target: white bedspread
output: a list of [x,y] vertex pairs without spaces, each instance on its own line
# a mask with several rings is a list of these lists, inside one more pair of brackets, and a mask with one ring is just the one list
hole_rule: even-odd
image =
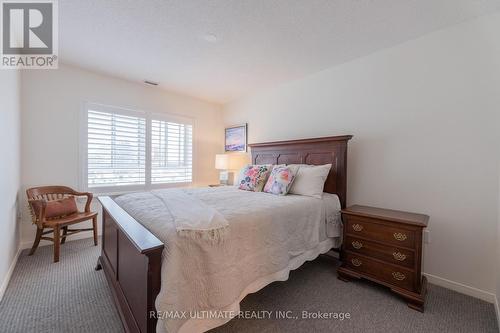
[[[234,187],[221,187],[217,188],[185,189],[185,193],[193,197],[216,210],[229,222],[229,235],[222,244],[212,244],[199,239],[195,240],[178,236],[171,214],[162,201],[150,192],[123,195],[115,199],[118,204],[162,241],[165,245],[162,262],[162,286],[156,301],[156,308],[164,318],[158,321],[157,332],[202,332],[221,325],[232,319],[227,314],[238,314],[240,301],[248,294],[257,291],[272,282],[287,279],[290,271],[334,247],[339,246],[341,229],[340,216],[340,203],[336,195],[326,194],[320,199],[296,195],[278,196],[261,192],[256,193],[240,190]],[[218,311],[224,311],[224,317],[208,318]]]
[[229,222],[215,209],[206,204],[195,196],[188,194],[183,189],[173,189],[166,191],[152,191],[151,193],[160,199],[168,210],[171,215],[177,231],[180,236],[196,239],[200,238],[215,244],[223,242],[226,234],[228,233]]

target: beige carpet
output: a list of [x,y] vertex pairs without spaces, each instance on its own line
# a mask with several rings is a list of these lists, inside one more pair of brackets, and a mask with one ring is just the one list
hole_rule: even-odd
[[[336,278],[335,270],[338,263],[329,259],[320,258],[306,264],[292,273],[288,281],[273,283],[259,292],[246,297],[242,303],[242,311],[263,310],[272,312],[271,319],[234,319],[224,326],[212,331],[217,332],[404,332],[498,332],[497,324],[493,305],[437,286],[430,285],[425,314],[408,309],[406,304],[387,290],[367,282],[342,282]],[[122,328],[102,271],[96,272],[94,267],[101,248],[93,246],[90,239],[65,243],[62,247],[61,262],[52,264],[52,247],[40,247],[33,257],[28,257],[26,251],[21,254],[13,276],[0,307],[0,332],[93,332],[122,332]],[[337,312],[350,313],[350,319],[301,319],[303,310],[312,313]],[[276,319],[275,311],[287,311],[300,319]]]

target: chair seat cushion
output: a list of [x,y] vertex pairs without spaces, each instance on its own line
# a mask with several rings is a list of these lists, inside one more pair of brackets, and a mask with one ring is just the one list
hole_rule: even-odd
[[[78,209],[74,195],[69,197],[58,200],[47,201],[45,211],[45,218],[50,219],[71,215],[78,212]],[[38,216],[41,208],[38,202],[34,207],[35,212]]]
[[89,220],[97,216],[97,212],[79,212],[73,214],[56,219],[54,219],[44,222],[44,226],[47,227],[51,228],[56,226],[57,225],[70,225],[75,223],[79,223],[84,221]]

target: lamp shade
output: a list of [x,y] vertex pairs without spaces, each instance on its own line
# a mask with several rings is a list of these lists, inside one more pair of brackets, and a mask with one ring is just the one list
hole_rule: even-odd
[[229,159],[228,155],[222,154],[216,154],[215,163],[215,168],[219,170],[227,170],[229,166]]

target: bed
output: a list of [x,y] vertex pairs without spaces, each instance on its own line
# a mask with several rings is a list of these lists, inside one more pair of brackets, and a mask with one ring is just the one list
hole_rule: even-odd
[[[271,282],[286,280],[290,271],[297,268],[305,262],[340,245],[340,224],[339,209],[345,207],[346,193],[347,143],[351,136],[332,137],[254,144],[250,145],[253,164],[333,164],[325,184],[323,200],[296,195],[276,196],[271,194],[242,191],[232,187],[176,190],[220,211],[230,222],[230,234],[221,246],[205,245],[201,242],[193,242],[188,239],[176,239],[168,229],[168,216],[161,209],[160,195],[173,192],[139,193],[114,198],[100,197],[103,208],[103,232],[102,251],[96,269],[103,269],[107,279],[126,332],[203,331],[224,324],[239,310],[239,302],[246,295],[259,290]],[[224,316],[201,316],[189,312],[193,307],[200,310],[220,309]]]

